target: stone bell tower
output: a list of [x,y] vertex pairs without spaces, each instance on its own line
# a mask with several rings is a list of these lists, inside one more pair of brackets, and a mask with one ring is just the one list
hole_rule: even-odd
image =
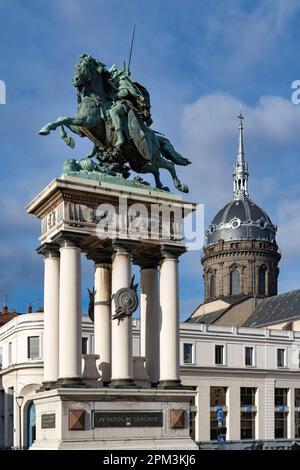
[[248,165],[245,159],[243,131],[243,116],[240,112],[239,139],[237,158],[233,168],[233,199],[219,211],[209,226],[206,235],[206,243],[202,260],[204,271],[205,303],[218,299],[229,298],[235,299],[239,296],[246,296],[263,298],[277,294],[278,264],[281,257],[276,241],[276,235],[277,227],[273,224],[265,211],[253,202],[249,195],[248,186]]

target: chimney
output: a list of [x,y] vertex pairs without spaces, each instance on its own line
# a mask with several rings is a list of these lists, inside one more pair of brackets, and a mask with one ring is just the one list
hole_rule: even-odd
[[3,304],[1,313],[3,314],[3,315],[8,313],[8,306],[5,304]]
[[32,308],[32,304],[30,303],[27,308],[27,313],[32,313],[33,309]]

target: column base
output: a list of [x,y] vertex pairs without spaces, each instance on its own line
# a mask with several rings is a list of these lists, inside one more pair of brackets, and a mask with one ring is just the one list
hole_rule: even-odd
[[110,387],[108,388],[118,389],[137,388],[137,386],[133,380],[134,379],[113,379],[115,380],[111,380],[111,381],[108,386]]
[[160,389],[170,389],[170,390],[174,389],[178,389],[183,387],[181,381],[182,380],[162,380],[157,384],[157,388]]
[[89,386],[84,382],[82,378],[76,377],[73,377],[69,378],[59,378],[55,384],[53,384],[52,388],[75,388],[82,387],[89,388]]
[[44,381],[43,383],[42,381],[42,386],[36,391],[38,392],[42,392],[50,390],[54,388],[56,388],[56,381]]

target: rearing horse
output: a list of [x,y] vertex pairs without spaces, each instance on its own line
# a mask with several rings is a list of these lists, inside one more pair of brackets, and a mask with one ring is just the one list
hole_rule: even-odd
[[133,171],[140,173],[150,173],[154,175],[157,188],[167,190],[160,181],[159,169],[163,168],[170,172],[175,186],[179,191],[188,192],[188,186],[181,183],[177,176],[174,164],[183,165],[188,165],[190,161],[177,153],[167,138],[153,130],[145,124],[137,108],[130,99],[119,99],[110,73],[101,62],[88,55],[82,55],[76,67],[73,83],[77,90],[78,98],[78,107],[76,117],[59,117],[56,121],[48,123],[40,130],[39,135],[46,135],[60,127],[62,137],[72,147],[76,146],[72,138],[67,137],[63,125],[82,137],[88,137],[94,144],[94,149],[88,157],[91,158],[99,152],[103,152],[107,149],[112,149],[116,147],[118,137],[116,131],[112,125],[110,117],[110,111],[117,101],[120,106],[125,140],[120,149],[124,160],[128,162]]

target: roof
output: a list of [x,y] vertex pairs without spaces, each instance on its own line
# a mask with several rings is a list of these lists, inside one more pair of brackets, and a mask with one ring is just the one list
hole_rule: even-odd
[[223,309],[222,309],[211,312],[195,317],[191,317],[185,322],[192,323],[200,323],[211,324],[215,323],[216,320],[221,317],[223,313],[227,311],[228,307]]
[[274,242],[277,228],[272,223],[266,212],[252,201],[249,197],[244,197],[243,199],[233,200],[224,206],[215,216],[206,233],[207,246],[216,243],[220,240],[229,241],[227,240],[250,239],[260,239]]
[[[217,300],[222,300],[228,304],[226,307],[196,316],[194,316],[199,309],[202,305],[201,303],[190,317],[185,322],[192,323],[197,323],[214,324],[218,319],[222,317],[224,313],[231,309],[231,307],[251,298],[252,297],[248,295],[244,295],[240,295],[225,297],[225,296]],[[213,303],[214,301],[210,302]]]
[[300,290],[295,290],[289,292],[270,297],[263,300],[261,302],[256,308],[252,315],[244,322],[243,326],[248,327],[262,327],[291,320],[300,318]]
[[0,314],[0,326],[4,325],[5,324],[15,317],[22,314],[20,314],[16,312],[8,312],[6,313]]

